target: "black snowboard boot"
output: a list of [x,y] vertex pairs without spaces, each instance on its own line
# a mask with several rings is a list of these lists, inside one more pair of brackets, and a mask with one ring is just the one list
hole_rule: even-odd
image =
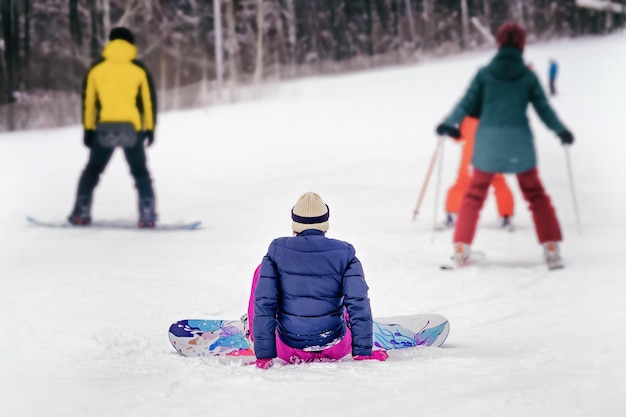
[[68,218],[69,222],[74,225],[80,225],[85,226],[91,224],[91,217],[90,213],[91,209],[91,196],[83,195],[79,195],[76,200],[74,208],[71,214]]
[[156,222],[157,216],[155,210],[155,202],[154,198],[140,198],[139,203],[139,219],[138,226],[141,228],[154,228]]

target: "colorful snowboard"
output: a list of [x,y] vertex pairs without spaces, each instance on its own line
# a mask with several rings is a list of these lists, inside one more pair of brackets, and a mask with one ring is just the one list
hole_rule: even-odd
[[172,345],[177,351],[185,356],[193,357],[212,356],[254,356],[254,352],[244,334],[244,323],[240,320],[181,320],[171,325],[169,331],[169,339]]
[[[96,220],[86,226],[77,226],[65,221],[50,222],[46,221],[41,221],[28,215],[26,218],[28,222],[36,226],[54,228],[101,228],[124,229],[139,229],[136,221],[124,220],[125,219],[113,220]],[[194,221],[196,222],[183,223],[185,222],[167,224],[157,223],[153,230],[196,230],[200,225],[202,221]],[[152,229],[144,229],[148,231]]]
[[[215,356],[254,356],[254,351],[244,334],[244,323],[240,320],[181,320],[171,325],[169,331],[169,339],[174,348],[184,356],[192,357]],[[376,319],[373,326],[374,334],[374,347],[388,350],[409,348],[419,346],[441,346],[447,338],[450,328],[448,320],[443,316],[436,314],[420,314]]]

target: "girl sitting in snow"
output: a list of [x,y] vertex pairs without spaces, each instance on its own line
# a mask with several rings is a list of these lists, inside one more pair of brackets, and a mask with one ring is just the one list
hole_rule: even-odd
[[329,209],[318,194],[308,192],[300,197],[291,211],[293,236],[274,239],[254,276],[248,314],[250,336],[253,341],[257,368],[268,369],[276,357],[290,363],[339,360],[351,353],[355,360],[386,360],[388,356],[384,350],[373,351],[372,318],[367,286],[360,261],[356,258],[354,247],[349,243],[325,237],[329,224]]

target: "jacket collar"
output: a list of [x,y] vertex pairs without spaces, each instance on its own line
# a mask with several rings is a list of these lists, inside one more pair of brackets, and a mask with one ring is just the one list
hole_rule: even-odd
[[504,46],[499,49],[497,53],[488,66],[488,68],[491,74],[498,79],[507,80],[514,80],[519,78],[526,73],[527,69],[523,59],[523,51],[515,47],[509,46]]
[[297,236],[309,236],[322,235],[322,236],[326,233],[322,231],[315,229],[307,229],[297,234]]

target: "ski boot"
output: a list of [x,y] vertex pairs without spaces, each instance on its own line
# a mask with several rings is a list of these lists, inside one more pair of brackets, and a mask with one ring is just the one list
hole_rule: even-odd
[[444,222],[444,226],[447,228],[453,228],[455,227],[456,219],[456,215],[453,213],[448,213],[450,212],[446,213],[446,218]]
[[510,216],[506,215],[500,219],[500,227],[504,230],[506,230],[510,232],[514,231],[514,227],[512,222]]
[[73,210],[68,218],[68,222],[74,225],[85,226],[91,224],[91,217],[90,213],[91,209],[91,196],[81,195],[83,196],[78,196]]
[[435,224],[434,229],[438,231],[443,231],[447,230],[454,229],[456,221],[455,216],[457,216],[453,213],[446,213],[446,216],[444,220],[440,223]]
[[464,265],[470,261],[471,249],[470,245],[464,243],[458,242],[454,242],[454,252],[452,256],[451,255],[451,259],[454,265],[458,267]]
[[544,250],[544,258],[549,269],[551,270],[565,268],[561,258],[559,244],[556,242],[547,242],[542,245]]
[[152,198],[141,198],[139,202],[139,215],[138,228],[154,228],[155,226],[157,216],[155,212],[155,200]]

